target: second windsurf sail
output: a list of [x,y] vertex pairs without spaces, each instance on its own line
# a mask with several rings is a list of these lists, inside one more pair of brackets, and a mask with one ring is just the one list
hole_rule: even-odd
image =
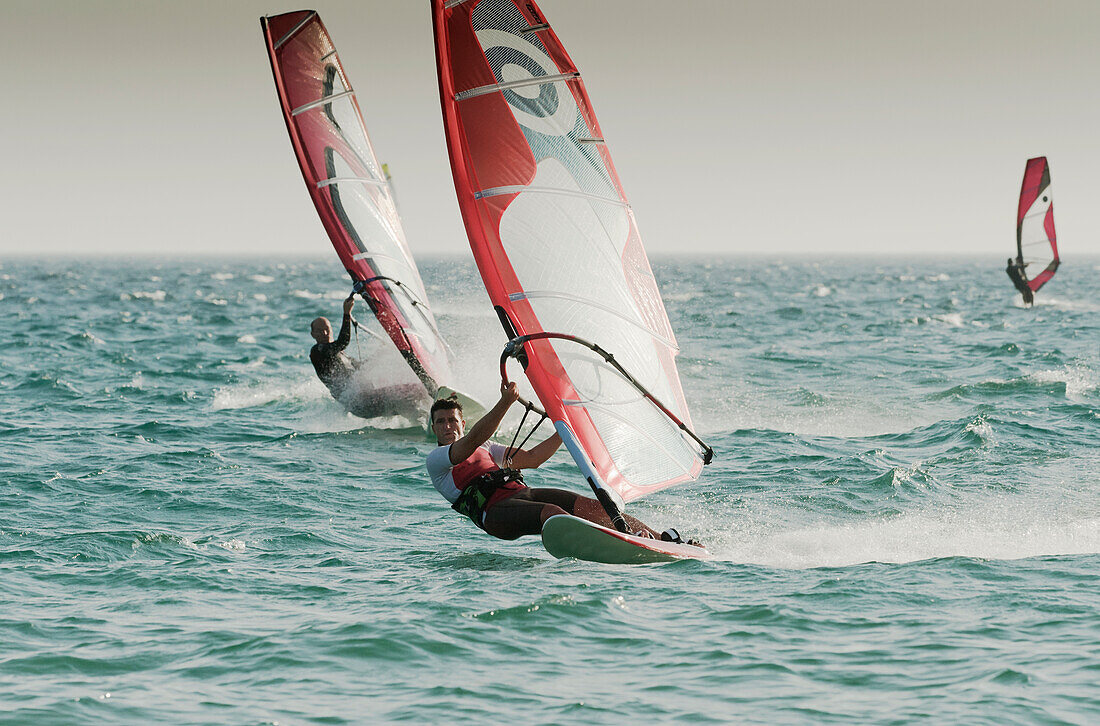
[[421,278],[410,253],[385,172],[375,157],[354,93],[327,31],[316,11],[302,10],[260,19],[285,121],[306,184],[323,224],[343,264],[353,280],[353,289],[366,300],[383,328],[431,395],[452,379],[448,351],[429,308]]

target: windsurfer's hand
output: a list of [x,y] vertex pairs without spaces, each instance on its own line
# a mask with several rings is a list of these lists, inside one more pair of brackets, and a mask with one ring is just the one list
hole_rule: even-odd
[[500,390],[501,392],[501,400],[506,401],[509,405],[518,400],[519,396],[518,388],[515,382],[513,381],[506,382],[502,381]]
[[355,303],[354,294],[348,297],[344,302],[343,307],[343,311],[345,315],[349,315]]

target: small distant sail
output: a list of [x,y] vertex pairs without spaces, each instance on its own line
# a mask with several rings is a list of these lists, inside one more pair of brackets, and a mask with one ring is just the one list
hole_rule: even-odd
[[260,19],[287,128],[305,181],[319,215],[341,261],[354,281],[354,289],[366,300],[382,326],[431,395],[451,380],[449,354],[427,302],[423,283],[408,248],[386,173],[376,159],[353,91],[325,27],[316,11],[302,10]]
[[1036,292],[1053,277],[1060,263],[1058,254],[1050,179],[1050,171],[1046,157],[1038,157],[1027,160],[1019,201],[1017,231],[1017,263],[1022,266],[1027,285],[1032,292]]
[[[509,337],[533,336],[524,343],[525,373],[583,475],[595,489],[626,502],[668,486],[696,479],[710,453],[684,431],[691,421],[675,364],[677,344],[634,220],[578,70],[532,0],[433,0],[437,59],[444,123],[457,194],[475,260],[490,298]],[[589,341],[613,356],[628,376],[579,340]],[[664,411],[629,381],[631,376],[668,409]]]

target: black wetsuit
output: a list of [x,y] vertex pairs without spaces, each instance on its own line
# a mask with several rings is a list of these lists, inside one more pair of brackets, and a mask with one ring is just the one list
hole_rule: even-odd
[[1033,293],[1028,284],[1023,269],[1023,264],[1019,261],[1008,257],[1008,263],[1006,268],[1006,272],[1012,281],[1017,290],[1021,293],[1024,302],[1029,305],[1033,303]]
[[345,313],[339,335],[335,341],[324,343],[315,343],[310,352],[310,359],[320,380],[324,383],[334,397],[339,400],[355,370],[355,366],[351,359],[343,352],[350,342],[351,330],[351,313]]
[[310,357],[319,378],[329,390],[332,396],[354,415],[364,418],[387,415],[414,415],[429,402],[425,389],[421,384],[400,384],[377,388],[362,380],[352,381],[361,362],[353,360],[343,352],[350,342],[352,322],[351,314],[345,314],[337,340],[327,343],[316,343],[310,351]]

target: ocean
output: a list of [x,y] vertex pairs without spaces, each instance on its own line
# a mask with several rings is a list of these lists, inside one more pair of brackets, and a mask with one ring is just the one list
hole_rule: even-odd
[[[699,481],[632,503],[629,511],[659,529],[670,526],[706,542],[716,559],[635,567],[551,559],[536,538],[494,541],[451,510],[425,477],[424,458],[433,446],[421,419],[355,419],[332,400],[309,366],[309,321],[320,314],[337,319],[349,281],[333,256],[274,260],[10,258],[0,265],[0,599],[0,724],[374,724],[389,723],[1088,724],[1100,722],[1100,261],[1066,257],[1056,278],[1024,309],[998,259],[805,259],[656,257],[653,264],[681,350],[678,364],[696,428],[717,454]],[[468,255],[419,261],[441,329],[455,350],[460,387],[488,402],[495,400],[503,336]],[[378,383],[414,380],[393,348],[363,333],[349,351],[370,360]],[[584,491],[564,449],[527,480]]]

